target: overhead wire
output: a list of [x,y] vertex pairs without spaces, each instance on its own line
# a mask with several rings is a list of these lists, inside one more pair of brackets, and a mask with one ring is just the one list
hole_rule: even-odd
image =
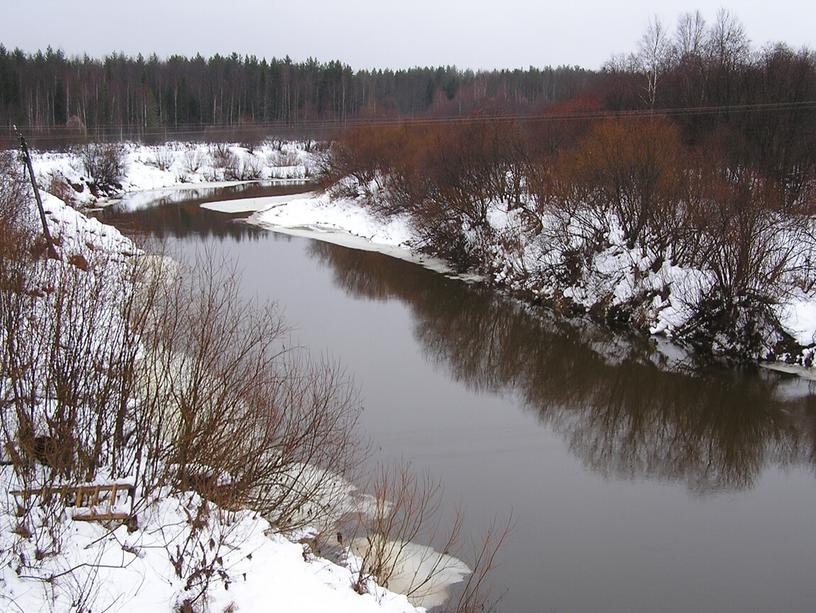
[[[665,107],[623,110],[601,110],[557,112],[486,114],[476,112],[471,114],[439,117],[427,116],[400,116],[380,118],[364,118],[360,117],[323,119],[281,120],[235,124],[183,124],[177,127],[168,126],[147,128],[138,123],[101,124],[87,129],[86,133],[111,137],[124,132],[141,137],[158,137],[201,136],[262,130],[294,131],[299,130],[341,130],[357,127],[374,127],[452,125],[494,123],[537,123],[613,119],[644,119],[659,116],[680,118],[685,117],[745,113],[771,113],[801,111],[816,111],[816,99],[806,101],[682,107]],[[56,139],[73,139],[77,138],[76,129],[65,126],[21,125],[16,129],[35,135]]]

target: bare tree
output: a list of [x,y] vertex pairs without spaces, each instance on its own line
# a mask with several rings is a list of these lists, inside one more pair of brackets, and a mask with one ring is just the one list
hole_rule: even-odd
[[81,148],[80,153],[84,169],[88,176],[93,181],[93,189],[104,192],[112,188],[118,188],[125,171],[125,164],[124,151],[120,145],[112,143],[105,144],[87,144]]
[[690,56],[695,57],[701,55],[704,50],[706,31],[706,25],[703,17],[699,10],[692,13],[685,13],[679,16],[675,36],[675,44],[679,57],[682,59]]
[[657,97],[658,85],[669,65],[673,49],[666,28],[656,15],[649,22],[647,29],[639,42],[637,58],[639,63],[647,78],[646,91],[646,100],[649,106],[654,109]]
[[716,19],[709,31],[708,40],[708,47],[710,56],[718,61],[720,65],[732,67],[738,63],[747,60],[750,50],[750,42],[741,23],[738,18],[723,7],[718,11]]

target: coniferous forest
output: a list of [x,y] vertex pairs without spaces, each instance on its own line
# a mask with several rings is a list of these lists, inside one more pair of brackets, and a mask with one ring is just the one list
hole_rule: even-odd
[[462,71],[450,66],[401,70],[355,70],[337,61],[322,63],[312,59],[302,62],[234,55],[205,57],[128,57],[117,53],[104,58],[72,57],[51,49],[30,54],[0,46],[0,121],[5,124],[45,127],[65,126],[73,119],[88,128],[125,126],[139,133],[157,128],[173,128],[208,125],[231,126],[251,124],[313,122],[401,116],[462,114],[489,107],[526,110],[577,97],[598,81],[598,73],[576,67],[538,68],[484,72]]

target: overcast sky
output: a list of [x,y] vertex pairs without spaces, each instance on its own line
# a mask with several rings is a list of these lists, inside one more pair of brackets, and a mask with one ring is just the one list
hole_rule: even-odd
[[651,15],[658,14],[673,30],[678,14],[699,8],[710,23],[721,6],[738,15],[754,45],[781,40],[793,46],[816,46],[816,1],[765,0],[697,2],[634,0],[605,1],[459,0],[309,0],[138,0],[128,1],[106,0],[0,0],[3,4],[0,25],[0,43],[30,51],[50,45],[71,54],[104,55],[113,51],[191,55],[235,52],[269,57],[289,55],[297,61],[312,56],[322,60],[339,59],[356,68],[454,64],[461,68],[519,67],[567,64],[598,68],[611,54],[633,50]]

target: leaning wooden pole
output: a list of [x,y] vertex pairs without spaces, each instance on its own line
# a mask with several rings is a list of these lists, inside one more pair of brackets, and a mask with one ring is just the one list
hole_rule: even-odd
[[47,244],[49,256],[55,259],[59,259],[54,243],[49,230],[42,201],[34,173],[31,157],[27,144],[24,137],[20,134],[20,145],[24,160],[31,182],[36,200],[44,234]]

